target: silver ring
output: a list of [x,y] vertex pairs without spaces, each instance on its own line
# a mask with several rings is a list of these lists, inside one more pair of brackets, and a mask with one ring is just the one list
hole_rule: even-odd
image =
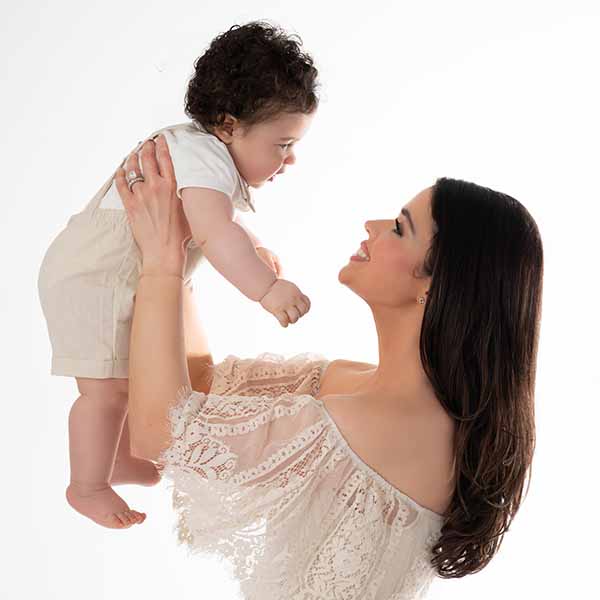
[[134,179],[126,181],[130,192],[132,192],[132,188],[135,183],[145,181],[144,177],[142,176],[136,176]]
[[126,180],[127,182],[131,181],[137,177],[142,175],[137,173],[135,170],[132,170],[127,173],[126,174]]

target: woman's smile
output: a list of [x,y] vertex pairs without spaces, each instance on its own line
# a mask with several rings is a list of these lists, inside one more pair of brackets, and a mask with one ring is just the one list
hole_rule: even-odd
[[355,254],[351,256],[350,260],[366,262],[370,261],[370,257],[367,245],[363,240],[360,247]]

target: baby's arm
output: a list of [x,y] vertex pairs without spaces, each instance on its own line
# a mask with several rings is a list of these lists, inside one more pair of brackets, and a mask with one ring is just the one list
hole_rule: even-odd
[[233,220],[245,230],[252,242],[255,248],[264,246],[262,242],[256,235],[247,225],[240,215],[236,213]]
[[206,188],[189,187],[181,190],[183,208],[190,227],[193,238],[213,267],[252,301],[260,301],[278,279],[273,272],[257,255],[253,241],[242,226],[234,221],[234,207],[227,195],[222,192]]

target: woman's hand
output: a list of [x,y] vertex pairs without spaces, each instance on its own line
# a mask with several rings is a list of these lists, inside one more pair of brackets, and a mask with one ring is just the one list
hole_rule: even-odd
[[124,205],[133,236],[142,254],[142,274],[166,274],[183,276],[186,256],[186,246],[191,238],[191,232],[180,201],[176,194],[176,181],[173,166],[165,137],[160,134],[155,143],[151,140],[146,141],[140,152],[144,181],[134,183],[130,192],[124,173],[134,171],[141,175],[137,156],[134,152],[127,158],[125,169],[119,168],[115,174],[116,186]]

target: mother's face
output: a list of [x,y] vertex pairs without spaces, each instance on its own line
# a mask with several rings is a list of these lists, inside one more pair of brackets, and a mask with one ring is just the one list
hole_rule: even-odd
[[395,219],[375,220],[367,221],[364,226],[370,236],[365,242],[369,260],[364,262],[352,260],[339,271],[338,279],[365,300],[373,309],[377,306],[398,307],[417,306],[417,297],[425,294],[428,289],[431,278],[423,275],[421,269],[432,239],[434,226],[431,214],[431,200],[432,188],[426,188],[406,204],[398,216],[398,233]]

